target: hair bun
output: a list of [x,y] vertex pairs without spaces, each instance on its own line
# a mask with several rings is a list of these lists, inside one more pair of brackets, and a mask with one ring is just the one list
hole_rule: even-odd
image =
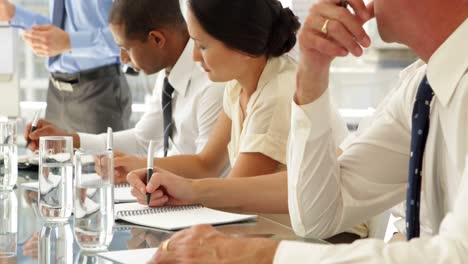
[[278,57],[288,52],[293,48],[296,43],[296,34],[300,26],[298,18],[289,8],[281,8],[278,17],[276,21],[273,25],[269,40],[267,50],[268,54],[274,57]]

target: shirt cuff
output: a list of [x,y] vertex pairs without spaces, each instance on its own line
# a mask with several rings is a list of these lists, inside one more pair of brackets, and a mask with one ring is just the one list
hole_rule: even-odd
[[326,133],[330,129],[331,125],[331,106],[329,96],[329,92],[327,89],[318,99],[311,103],[305,105],[299,106],[293,100],[292,107],[292,129],[295,131],[311,128],[308,134],[308,139],[311,140],[315,139],[321,136]]
[[91,45],[89,44],[94,42],[92,38],[92,34],[90,32],[84,31],[79,31],[77,32],[70,32],[69,35],[71,48],[71,52],[76,55],[79,55],[80,51],[81,50],[87,48]]
[[287,264],[294,263],[296,264],[320,263],[321,256],[320,252],[320,248],[328,245],[313,244],[291,241],[281,241],[277,249],[274,257],[273,264]]
[[106,147],[106,135],[104,134],[97,135],[91,134],[81,133],[77,133],[80,138],[80,149],[90,150],[95,151],[100,151],[105,149]]
[[17,5],[16,6],[15,14],[13,17],[10,22],[13,25],[18,26],[22,28],[27,29],[31,28],[33,24],[39,24],[36,22],[34,18],[38,16],[38,15],[32,12]]

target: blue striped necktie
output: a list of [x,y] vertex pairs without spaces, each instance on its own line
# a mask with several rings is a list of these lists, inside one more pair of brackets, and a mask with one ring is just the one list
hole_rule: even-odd
[[407,240],[417,237],[419,237],[420,229],[420,220],[419,222],[420,210],[421,184],[422,180],[421,176],[422,170],[422,165],[425,147],[429,130],[429,125],[430,105],[434,94],[429,84],[426,76],[425,76],[419,86],[416,97],[413,110],[412,120],[411,149],[409,165],[408,184],[406,210],[406,222]]
[[163,112],[164,142],[164,157],[168,156],[167,155],[169,144],[169,139],[172,135],[172,128],[173,124],[172,117],[172,95],[174,91],[174,89],[170,83],[169,82],[167,76],[164,80],[162,95],[162,108]]

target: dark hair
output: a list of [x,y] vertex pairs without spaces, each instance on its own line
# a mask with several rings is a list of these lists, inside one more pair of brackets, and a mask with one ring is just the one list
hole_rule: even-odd
[[189,0],[189,7],[192,13],[206,32],[223,43],[230,48],[244,52],[253,56],[259,56],[264,55],[276,57],[280,56],[290,51],[294,46],[296,42],[296,33],[300,26],[298,19],[289,8],[283,8],[282,4],[277,0]]
[[179,0],[114,0],[109,17],[109,23],[114,24],[124,24],[126,37],[134,39],[139,39],[144,40],[149,32],[155,29],[168,28],[181,28],[186,30],[186,25],[180,9]]

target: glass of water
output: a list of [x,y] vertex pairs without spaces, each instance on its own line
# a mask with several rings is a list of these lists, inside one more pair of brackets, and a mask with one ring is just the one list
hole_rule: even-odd
[[14,260],[16,258],[17,240],[17,234],[18,206],[17,197],[13,191],[0,191],[0,263],[11,263],[10,260]]
[[16,121],[0,121],[0,190],[11,190],[15,186],[17,179],[18,168],[17,167],[17,154],[16,135]]
[[75,197],[74,220],[74,233],[76,240],[82,251],[101,251],[106,250],[112,240],[112,231],[114,222],[113,205],[113,174],[114,170],[113,163],[113,151],[91,152],[77,151],[75,155]]
[[73,208],[73,198],[72,200],[73,191],[72,187],[73,181],[73,145],[71,137],[41,137],[39,141],[39,204],[39,211],[43,219],[47,222],[64,222],[68,220],[71,215]]
[[49,264],[53,263],[60,264],[66,264],[73,263],[73,236],[69,223],[45,223],[41,230],[39,237],[38,256],[38,263],[42,263]]

